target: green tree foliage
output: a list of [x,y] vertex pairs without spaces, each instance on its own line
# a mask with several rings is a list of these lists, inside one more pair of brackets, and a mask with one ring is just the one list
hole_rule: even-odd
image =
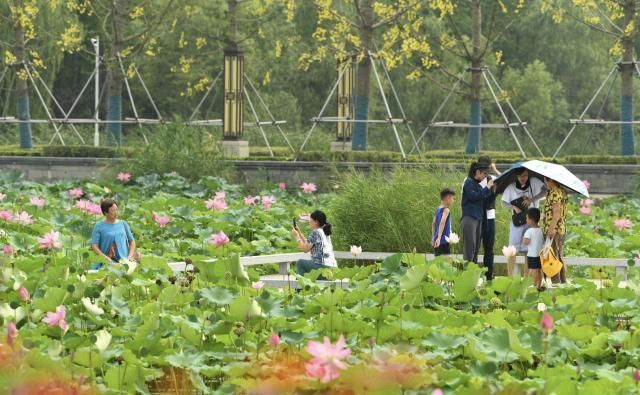
[[[557,146],[570,127],[567,119],[577,117],[619,56],[612,50],[617,39],[585,24],[588,15],[573,6],[573,0],[533,2],[506,0],[499,2],[483,2],[482,48],[486,48],[483,61],[494,73],[535,136],[550,146]],[[336,77],[336,57],[355,51],[363,58],[358,12],[352,1],[278,0],[248,0],[239,3],[238,40],[245,54],[247,72],[276,118],[288,121],[283,127],[295,146],[300,144],[311,125],[310,119],[318,114]],[[228,0],[143,1],[117,2],[124,24],[120,50],[140,117],[155,118],[155,112],[132,68],[135,63],[164,118],[188,118],[222,67],[222,51],[228,42]],[[471,16],[468,2],[410,2],[383,0],[367,2],[373,7],[376,26],[372,38],[391,69],[390,74],[414,130],[420,132],[429,122],[451,87],[456,76],[470,65],[461,43],[471,49]],[[113,1],[48,2],[24,0],[39,5],[35,19],[36,37],[27,40],[27,48],[36,51],[46,69],[37,68],[65,109],[69,108],[93,69],[93,51],[87,38],[98,36],[109,70],[114,70]],[[563,153],[570,154],[597,147],[599,153],[618,153],[614,127],[595,131],[579,127]],[[423,145],[429,150],[463,148],[467,130],[431,129]],[[466,121],[469,113],[469,80],[454,95],[438,120]],[[6,2],[0,4],[0,50],[6,62],[12,53],[13,31]],[[370,126],[369,148],[397,150],[395,139],[387,124]],[[222,96],[219,84],[194,119],[221,119]],[[4,116],[15,116],[14,79],[6,78],[0,85],[0,105]],[[310,146],[313,150],[328,150],[334,124],[323,124],[313,136]],[[483,149],[516,147],[502,132],[484,131]],[[92,114],[93,98],[91,85],[80,100],[74,115],[87,118]],[[603,107],[602,117],[616,119],[621,108],[615,97],[621,88],[618,78],[612,99]],[[490,123],[500,120],[487,92],[482,93],[483,120]],[[369,104],[371,117],[380,118],[385,112],[377,91],[373,89]],[[253,127],[245,130],[252,146],[263,144],[261,134]],[[122,117],[133,117],[130,102],[123,89]],[[274,129],[266,130],[275,145],[285,145]],[[335,100],[331,100],[325,115],[335,115]],[[390,104],[394,114],[400,113],[393,99]],[[584,146],[585,136],[598,144]],[[125,135],[139,129],[124,126]],[[51,137],[51,126],[46,124],[47,141]],[[28,92],[32,103],[38,98],[33,91]],[[221,130],[210,126],[206,131],[214,134]],[[104,84],[106,70],[102,68],[100,81]],[[267,114],[258,108],[260,118],[267,119]],[[14,135],[6,140],[15,144],[18,138]],[[153,139],[155,126],[146,133]],[[406,148],[411,141],[402,133]],[[539,4],[554,6],[541,11]],[[248,109],[244,118],[253,119]],[[32,105],[32,111],[40,111],[39,106]],[[41,111],[32,116],[44,118]],[[106,103],[106,89],[101,102]]]
[[547,69],[544,63],[536,60],[528,65],[522,70],[507,68],[504,74],[502,87],[506,90],[508,96],[513,105],[517,108],[520,115],[530,123],[536,126],[535,138],[543,144],[542,150],[548,154],[552,154],[551,150],[556,147],[544,143],[548,140],[556,141],[564,135],[557,132],[557,125],[565,123],[570,115],[562,84],[555,80],[553,76]]

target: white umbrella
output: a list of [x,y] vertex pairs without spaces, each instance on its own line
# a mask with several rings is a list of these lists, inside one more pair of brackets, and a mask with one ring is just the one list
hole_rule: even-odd
[[508,172],[515,170],[515,167],[523,167],[527,169],[531,172],[536,173],[542,177],[546,177],[555,181],[565,187],[586,197],[589,197],[588,190],[582,181],[562,165],[536,160],[525,161],[511,168]]

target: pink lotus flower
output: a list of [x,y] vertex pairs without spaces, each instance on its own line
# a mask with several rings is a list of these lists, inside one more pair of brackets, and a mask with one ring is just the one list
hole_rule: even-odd
[[12,347],[14,343],[18,332],[15,323],[11,322],[7,325],[7,344]]
[[87,205],[86,210],[85,210],[88,214],[93,215],[102,215],[102,210],[100,205],[92,202],[89,202]]
[[122,182],[125,183],[129,182],[131,178],[131,174],[126,172],[121,172],[117,174],[117,179]]
[[84,195],[84,193],[82,189],[80,188],[73,188],[75,189],[70,189],[68,192],[69,196],[73,198],[78,198]]
[[62,248],[62,244],[59,240],[60,236],[59,232],[53,230],[45,234],[43,238],[36,237],[41,249],[45,249],[49,250],[58,249]]
[[224,198],[220,199],[216,198],[212,199],[209,199],[205,202],[208,209],[216,211],[222,211],[228,208],[228,206]]
[[432,395],[444,395],[443,391],[441,390],[443,389],[437,388],[432,392]]
[[640,382],[640,369],[636,369],[634,373],[634,379],[636,382]]
[[339,377],[339,369],[347,369],[347,365],[342,361],[351,354],[351,350],[345,347],[346,343],[342,334],[334,346],[325,335],[323,343],[313,341],[309,341],[306,351],[313,356],[312,360],[305,365],[307,375],[311,377],[320,379],[323,383],[327,383]]
[[276,201],[275,197],[271,196],[262,196],[262,200],[263,208],[266,210],[270,209],[271,205],[275,203]]
[[90,215],[102,215],[102,211],[100,205],[84,199],[80,199],[76,201],[75,206],[79,208],[83,211]]
[[4,220],[8,222],[12,221],[13,219],[13,215],[10,211],[2,210],[4,211],[0,211],[0,219]]
[[583,183],[586,189],[589,190],[591,186],[591,185],[590,181],[585,179],[586,180],[582,180]]
[[278,188],[281,190],[285,190],[286,188],[286,184],[284,182],[280,182],[278,185]]
[[220,247],[225,245],[229,243],[229,239],[226,234],[222,231],[219,232],[213,234],[212,233],[210,241],[209,239],[209,244],[215,245],[216,247]]
[[588,206],[581,206],[579,210],[581,214],[586,215],[592,214],[591,213],[591,208]]
[[580,205],[583,206],[587,207],[591,207],[593,204],[594,203],[592,199],[582,199],[584,200],[580,200]]
[[547,313],[544,313],[541,320],[540,324],[541,330],[547,334],[549,334],[553,331],[554,327],[554,321],[552,316]]
[[226,192],[224,191],[217,191],[215,194],[214,200],[215,199],[222,199],[222,200],[226,199]]
[[161,229],[166,227],[167,224],[171,221],[170,217],[166,216],[159,216],[154,212],[152,212],[152,219],[159,225]]
[[302,189],[303,193],[311,194],[317,190],[316,184],[314,183],[303,183],[300,188]]
[[30,295],[28,291],[25,287],[20,287],[18,291],[19,296],[22,301],[26,301],[25,302],[30,300]]
[[32,224],[34,221],[31,215],[24,211],[22,212],[18,213],[15,219],[19,224],[26,225]]
[[640,254],[638,254],[635,258],[634,256],[635,264],[636,266],[640,266]]
[[249,196],[244,197],[243,201],[245,205],[249,206],[254,205],[258,202],[260,198],[261,197],[248,195]]
[[3,201],[6,197],[7,195],[3,193],[0,193],[0,201]]
[[617,230],[623,231],[621,230],[630,229],[632,225],[632,224],[630,220],[626,218],[621,218],[623,219],[616,219],[614,222],[615,227],[619,229]]
[[281,340],[278,334],[277,333],[273,333],[269,338],[268,342],[270,346],[274,347],[275,348],[277,347],[281,344]]
[[46,204],[46,200],[42,198],[38,197],[32,197],[30,200],[31,203],[37,207],[41,208],[45,206]]
[[54,312],[47,312],[47,316],[41,321],[47,323],[51,327],[59,326],[62,330],[66,331],[68,329],[68,325],[65,319],[66,311],[65,313],[65,308],[63,305],[59,305]]
[[264,287],[265,283],[262,281],[252,282],[251,287],[254,289],[260,289]]
[[13,247],[9,244],[8,244],[3,247],[3,253],[6,255],[11,255],[15,252],[14,251]]

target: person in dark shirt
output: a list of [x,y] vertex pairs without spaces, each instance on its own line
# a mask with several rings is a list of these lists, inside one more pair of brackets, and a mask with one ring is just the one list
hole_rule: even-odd
[[[491,188],[491,195],[482,201],[485,209],[482,224],[482,244],[484,252],[483,257],[483,265],[487,268],[486,277],[487,280],[492,280],[493,276],[494,254],[495,237],[496,237],[495,228],[495,216],[496,218],[495,201],[496,197],[495,188]],[[501,174],[497,169],[490,156],[480,156],[478,159],[478,163],[484,164],[490,168],[492,173],[498,176]],[[495,179],[492,175],[488,175],[483,184],[490,179],[495,180]]]
[[464,183],[461,201],[462,215],[461,225],[463,245],[463,257],[465,261],[477,263],[478,254],[482,235],[482,222],[484,215],[484,199],[488,198],[491,194],[490,190],[493,186],[493,180],[489,180],[486,186],[482,186],[481,182],[485,180],[490,169],[484,164],[477,162],[473,162],[470,167],[468,176]]

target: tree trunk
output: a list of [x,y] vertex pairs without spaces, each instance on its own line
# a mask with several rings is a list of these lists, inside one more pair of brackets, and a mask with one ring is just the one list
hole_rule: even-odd
[[128,16],[129,0],[113,0],[112,6],[113,24],[112,38],[113,37],[109,60],[107,63],[107,76],[106,80],[107,88],[107,118],[106,135],[107,144],[111,145],[120,146],[122,142],[122,124],[117,121],[122,121],[122,88],[124,77],[120,68],[118,60],[118,55],[124,47],[123,39]]
[[483,62],[481,51],[481,0],[471,0],[472,12],[472,39],[473,49],[471,69],[471,85],[470,108],[470,125],[465,153],[470,154],[474,154],[480,152],[481,128],[481,104],[480,100],[481,96],[482,72]]
[[[631,32],[622,37],[623,57],[622,64],[620,68],[621,78],[621,96],[620,117],[621,121],[632,122],[634,118],[633,113],[633,86],[635,69],[634,58],[634,38],[636,34],[636,28]],[[633,124],[621,124],[620,129],[620,133],[621,155],[635,155],[635,141]],[[626,32],[626,27],[634,23],[636,12],[636,0],[626,0],[624,8],[624,29]]]
[[[355,108],[354,113],[356,121],[363,121],[368,120],[369,103],[370,95],[371,64],[367,51],[372,50],[373,44],[373,27],[375,15],[374,14],[372,0],[358,0],[362,21],[361,19],[360,38],[364,57],[358,65],[356,78],[355,95]],[[352,150],[366,151],[368,144],[368,123],[364,122],[356,122],[354,125],[352,139]]]
[[[17,118],[22,121],[30,121],[30,115],[29,96],[27,80],[20,78],[17,74],[16,79],[17,113]],[[15,55],[19,64],[16,68],[17,72],[23,69],[27,59],[26,58],[24,29],[16,19],[14,27],[14,31],[15,47],[14,46]],[[19,123],[20,137],[20,147],[24,149],[32,149],[32,132],[31,123],[25,122]],[[15,5],[18,10],[23,8],[23,0],[16,0]]]

